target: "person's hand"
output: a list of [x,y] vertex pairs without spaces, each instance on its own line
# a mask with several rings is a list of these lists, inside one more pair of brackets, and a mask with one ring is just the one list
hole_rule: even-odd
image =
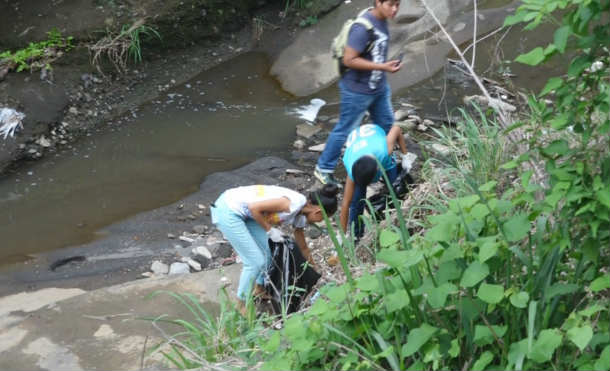
[[396,59],[397,60],[394,60],[388,61],[382,64],[383,68],[381,69],[387,72],[394,73],[400,70],[402,66],[402,65],[401,61]]
[[401,166],[408,174],[412,168],[413,164],[417,158],[417,155],[413,153],[407,152],[406,154],[402,154],[401,159]]
[[284,242],[284,239],[282,234],[280,230],[274,227],[271,227],[267,232],[268,238],[272,240],[272,241],[276,243],[280,243]]

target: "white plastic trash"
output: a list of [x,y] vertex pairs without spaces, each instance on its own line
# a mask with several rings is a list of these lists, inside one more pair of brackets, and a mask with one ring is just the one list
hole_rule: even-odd
[[299,115],[299,117],[305,120],[310,123],[315,122],[315,120],[321,107],[327,103],[323,100],[318,98],[315,98],[311,100],[309,105],[304,106],[297,108],[294,112]]
[[11,108],[2,108],[0,111],[0,135],[3,135],[4,139],[5,139],[9,136],[13,137],[18,127],[23,128],[22,121],[26,115]]

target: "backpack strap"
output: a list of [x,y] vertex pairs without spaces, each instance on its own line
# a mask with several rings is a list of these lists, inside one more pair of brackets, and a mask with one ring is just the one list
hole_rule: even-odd
[[[374,27],[372,23],[368,19],[363,16],[374,7],[368,7],[359,12],[357,17],[353,20],[352,26],[357,23],[365,27],[368,32],[369,38],[366,46],[364,50],[366,52],[371,52],[373,45],[374,31]],[[338,62],[340,76],[342,76],[348,69],[343,63],[341,59]]]
[[365,49],[366,52],[368,52],[372,49],[373,43],[374,27],[370,20],[363,16],[367,13],[367,12],[373,9],[373,7],[368,7],[360,12],[354,21],[354,25],[356,23],[363,25],[367,30],[369,34],[369,40]]

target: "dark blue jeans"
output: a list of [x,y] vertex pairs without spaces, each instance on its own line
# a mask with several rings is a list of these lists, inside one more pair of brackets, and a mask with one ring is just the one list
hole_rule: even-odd
[[[362,187],[355,185],[353,196],[350,204],[349,211],[348,227],[350,229],[353,223],[354,229],[354,238],[360,238],[364,232],[364,224],[360,217],[362,214],[366,205],[365,201],[366,199],[366,187]],[[385,170],[391,184],[395,180],[398,174],[396,165],[391,168]],[[385,181],[382,176],[380,180]]]
[[325,148],[318,160],[317,167],[320,171],[328,173],[333,173],[341,153],[342,148],[350,132],[360,124],[367,109],[370,114],[371,121],[375,124],[383,128],[387,135],[393,124],[394,118],[391,102],[391,92],[390,88],[387,84],[378,94],[366,94],[354,92],[346,88],[341,81],[339,85],[341,99],[340,104],[340,114],[339,121],[334,127],[327,139]]

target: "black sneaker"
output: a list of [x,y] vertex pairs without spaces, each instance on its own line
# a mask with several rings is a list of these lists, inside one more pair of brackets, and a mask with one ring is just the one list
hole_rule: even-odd
[[314,175],[318,180],[321,184],[325,185],[326,184],[334,184],[341,188],[341,184],[335,179],[332,173],[328,172],[323,172],[321,171],[316,167],[314,171]]

